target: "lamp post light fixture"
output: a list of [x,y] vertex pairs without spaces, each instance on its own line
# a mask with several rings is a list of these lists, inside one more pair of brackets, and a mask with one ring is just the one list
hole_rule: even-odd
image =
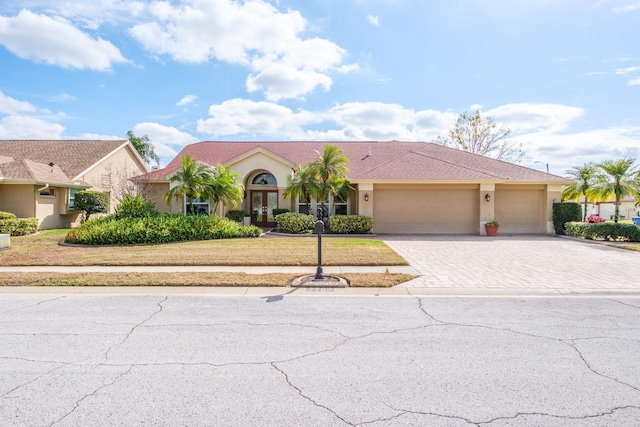
[[546,172],[549,173],[549,164],[544,162],[538,161],[534,161],[534,163],[542,164],[546,166]]
[[368,201],[369,200],[369,196],[368,193],[365,193],[364,198],[365,201]]
[[489,193],[486,193],[485,195],[485,199],[488,203],[489,201],[490,203],[491,197]]

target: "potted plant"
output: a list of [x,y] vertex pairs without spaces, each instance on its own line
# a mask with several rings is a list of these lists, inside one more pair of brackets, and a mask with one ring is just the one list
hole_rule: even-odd
[[488,221],[485,225],[486,233],[487,236],[496,236],[498,233],[499,224],[496,220],[492,220]]

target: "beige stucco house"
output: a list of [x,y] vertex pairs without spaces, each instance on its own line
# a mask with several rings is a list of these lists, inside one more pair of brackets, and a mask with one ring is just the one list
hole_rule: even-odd
[[[561,187],[570,182],[564,178],[521,166],[430,143],[389,141],[385,142],[201,142],[187,146],[166,167],[134,179],[146,184],[145,195],[155,203],[158,211],[185,212],[185,200],[173,200],[169,206],[161,197],[170,189],[169,176],[180,167],[180,157],[191,155],[198,161],[214,167],[218,163],[230,166],[240,175],[245,188],[245,199],[239,208],[253,213],[252,222],[260,226],[274,226],[273,208],[285,208],[295,212],[306,212],[305,201],[286,199],[282,196],[289,177],[302,164],[313,161],[327,144],[337,145],[349,160],[348,178],[353,188],[349,200],[330,200],[331,214],[358,214],[374,217],[374,233],[485,234],[484,223],[494,219],[499,220],[501,233],[524,233],[539,234],[552,233],[552,202],[561,200]],[[199,201],[198,210],[209,212],[208,201]],[[230,207],[221,207],[217,214],[224,215]],[[317,201],[311,200],[311,211],[316,212]]]
[[129,178],[148,172],[148,168],[128,140],[0,140],[0,211],[10,212],[21,218],[28,217],[38,217],[39,228],[44,229],[69,227],[78,224],[80,213],[73,209],[74,192],[85,189],[93,189],[110,193],[110,208],[111,212],[125,193],[135,191],[135,186]]

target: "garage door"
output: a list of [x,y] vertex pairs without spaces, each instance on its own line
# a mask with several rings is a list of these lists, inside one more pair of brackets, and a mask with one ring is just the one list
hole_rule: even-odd
[[376,185],[374,189],[374,232],[379,233],[450,234],[472,234],[477,233],[477,225],[479,221],[478,204],[478,186],[456,186]]
[[495,217],[500,224],[500,233],[525,233],[534,234],[545,233],[546,229],[545,218],[545,193],[544,188],[502,188],[496,185],[495,200]]

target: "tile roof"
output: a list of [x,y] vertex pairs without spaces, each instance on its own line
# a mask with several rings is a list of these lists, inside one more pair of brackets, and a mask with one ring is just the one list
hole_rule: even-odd
[[77,178],[80,174],[117,149],[128,142],[124,140],[0,140],[0,177],[7,179],[58,182],[70,182]]
[[335,145],[342,149],[345,156],[351,161],[346,165],[349,169],[348,178],[352,181],[468,181],[479,182],[511,181],[532,182],[567,183],[565,178],[515,164],[501,161],[432,143],[420,142],[380,141],[340,142],[333,141],[287,142],[254,142],[206,141],[188,145],[164,168],[139,177],[144,180],[166,180],[169,174],[180,167],[180,158],[189,154],[199,161],[214,166],[219,163],[225,164],[229,161],[257,147],[261,148],[290,161],[294,164],[304,164],[314,160],[325,145]]

